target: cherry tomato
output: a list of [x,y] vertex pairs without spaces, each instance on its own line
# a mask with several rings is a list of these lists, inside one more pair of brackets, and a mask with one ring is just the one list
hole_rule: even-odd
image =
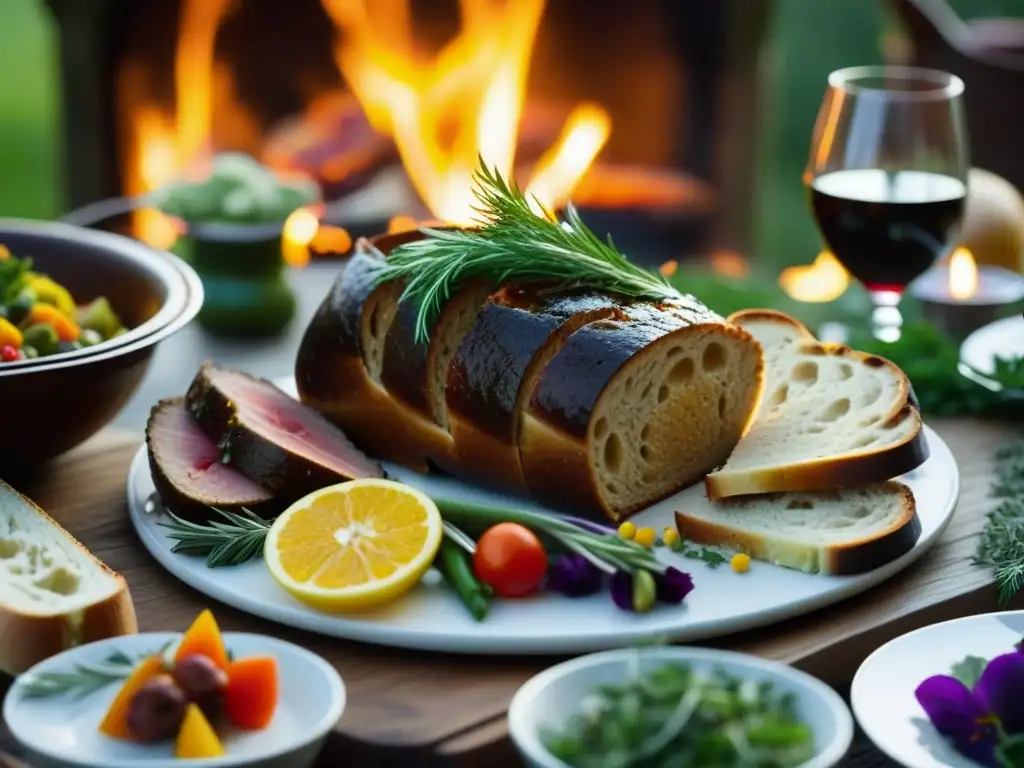
[[485,531],[478,541],[473,563],[476,576],[483,582],[491,586],[499,596],[508,598],[525,596],[538,590],[545,575],[548,563],[547,553],[538,537],[524,526],[514,523],[500,523]]
[[0,350],[0,360],[6,362],[10,362],[18,360],[20,356],[19,350],[11,344],[5,344]]

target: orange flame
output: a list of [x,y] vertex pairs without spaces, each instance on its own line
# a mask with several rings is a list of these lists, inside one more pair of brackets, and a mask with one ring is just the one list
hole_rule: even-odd
[[[375,129],[392,136],[409,179],[432,215],[443,221],[466,225],[474,221],[472,175],[479,157],[509,179],[513,170],[530,60],[545,0],[461,0],[461,29],[436,57],[427,61],[415,48],[411,38],[409,0],[321,0],[340,33],[335,53],[338,66]],[[609,115],[598,105],[580,105],[572,114],[558,143],[540,160],[529,188],[548,209],[563,204],[606,142],[611,126]]]

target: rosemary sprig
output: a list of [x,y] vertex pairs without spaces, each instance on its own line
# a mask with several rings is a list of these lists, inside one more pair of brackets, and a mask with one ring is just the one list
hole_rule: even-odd
[[418,302],[416,340],[426,342],[432,324],[457,287],[470,278],[487,278],[493,285],[543,283],[546,290],[590,289],[637,299],[660,299],[681,296],[660,274],[633,265],[616,248],[610,236],[604,242],[586,226],[570,203],[562,223],[549,210],[540,216],[514,182],[506,181],[496,168],[490,170],[482,160],[474,176],[476,204],[474,209],[479,228],[454,231],[423,229],[424,239],[400,246],[390,254],[378,280],[382,282],[404,278],[408,280],[400,300]]
[[166,644],[161,649],[132,658],[122,651],[116,651],[97,664],[77,664],[68,672],[48,672],[24,675],[18,680],[25,697],[39,698],[65,694],[72,694],[77,701],[112,683],[126,679],[141,661],[156,654],[164,654],[170,644]]
[[242,509],[242,514],[212,508],[210,509],[224,520],[214,520],[206,524],[199,524],[184,520],[167,511],[170,522],[160,522],[160,526],[169,530],[168,537],[176,541],[171,552],[189,555],[206,555],[206,566],[212,568],[238,565],[261,556],[270,523],[257,516],[247,509]]
[[[469,552],[475,547],[473,540],[462,528],[483,529],[502,522],[516,522],[555,542],[565,549],[580,554],[605,572],[642,569],[662,574],[667,568],[651,552],[635,542],[622,539],[609,529],[607,533],[599,532],[600,526],[579,523],[556,516],[447,499],[434,498],[445,522],[445,533],[455,544]],[[237,565],[261,556],[270,523],[245,510],[240,514],[213,509],[224,520],[201,524],[183,520],[167,511],[170,521],[159,525],[169,530],[168,536],[177,541],[171,551],[181,554],[206,557],[206,566],[212,568]]]
[[1024,588],[1024,439],[1016,439],[999,450],[996,455],[997,475],[992,490],[992,495],[1000,500],[998,506],[989,514],[979,540],[974,563],[992,568],[998,592],[998,600],[1001,605],[1006,603]]

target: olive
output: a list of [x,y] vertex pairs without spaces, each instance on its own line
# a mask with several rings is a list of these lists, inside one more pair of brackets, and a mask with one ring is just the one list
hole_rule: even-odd
[[151,742],[170,738],[176,735],[182,722],[189,702],[185,695],[178,687],[170,675],[162,674],[145,684],[134,694],[129,703],[127,718],[128,730],[132,737],[140,741]]
[[48,324],[42,323],[38,323],[29,326],[23,333],[23,343],[33,347],[43,356],[53,354],[57,351],[60,341],[53,327]]
[[224,691],[228,682],[227,673],[215,664],[207,655],[193,654],[185,657],[176,663],[171,673],[175,682],[189,700],[196,703],[208,717],[216,717],[220,711]]

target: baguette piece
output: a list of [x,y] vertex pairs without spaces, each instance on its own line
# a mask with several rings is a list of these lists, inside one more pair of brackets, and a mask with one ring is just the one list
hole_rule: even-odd
[[357,242],[354,254],[307,327],[296,358],[295,376],[300,399],[340,426],[355,443],[374,456],[399,463],[420,472],[428,472],[430,456],[450,454],[452,442],[449,434],[420,413],[391,397],[381,383],[385,340],[396,312],[402,285],[397,283],[376,284],[385,251],[422,236],[418,231]]
[[0,670],[11,675],[19,674],[42,660],[75,646],[119,635],[134,634],[138,631],[135,609],[125,580],[98,560],[55,521],[30,500],[0,480]]
[[612,319],[597,320],[574,333],[544,368],[525,412],[519,442],[521,464],[531,496],[539,502],[583,515],[602,513],[616,523],[638,510],[694,482],[726,459],[750,422],[762,388],[762,350],[747,331],[727,323],[698,302],[688,299],[671,304],[638,304],[622,310]]
[[493,293],[462,341],[448,371],[445,393],[449,428],[455,444],[458,464],[463,473],[485,484],[522,493],[527,490],[520,461],[518,444],[522,409],[529,400],[541,371],[571,334],[587,323],[610,316],[618,310],[620,303],[608,297],[590,293],[551,297],[532,290],[508,287]]
[[889,482],[833,490],[768,494],[706,503],[697,507],[676,512],[676,525],[681,537],[695,543],[720,546],[741,551],[756,559],[807,572],[840,575],[858,574],[873,570],[900,557],[914,547],[922,531],[912,491],[900,482]]
[[765,393],[753,425],[722,468],[707,477],[705,483],[708,496],[715,499],[756,493],[822,489],[884,481],[915,469],[928,458],[929,450],[907,377],[893,363],[876,356],[853,351],[843,345],[819,343],[806,327],[787,315],[769,310],[748,310],[733,315],[728,320],[748,330],[764,348],[766,372]]

